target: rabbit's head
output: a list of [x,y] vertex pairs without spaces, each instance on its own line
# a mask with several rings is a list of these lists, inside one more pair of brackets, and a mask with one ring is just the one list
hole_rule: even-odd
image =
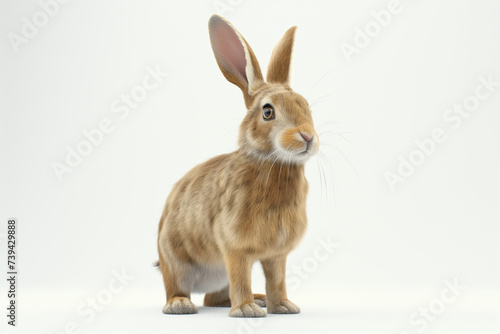
[[303,163],[319,150],[319,139],[314,127],[310,109],[306,100],[300,95],[292,90],[289,85],[290,65],[296,27],[290,28],[284,35],[274,49],[269,64],[265,82],[258,62],[251,48],[242,36],[228,21],[217,15],[213,15],[209,22],[209,30],[211,43],[218,65],[226,79],[237,86],[242,90],[247,109],[247,113],[240,127],[239,143],[242,150],[258,159],[262,159],[297,164]]

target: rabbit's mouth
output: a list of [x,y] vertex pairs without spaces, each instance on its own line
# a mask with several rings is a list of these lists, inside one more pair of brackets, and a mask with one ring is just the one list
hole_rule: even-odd
[[291,158],[289,152],[288,157],[292,160],[297,163],[304,163],[317,152],[316,145],[313,143],[307,143],[305,148],[303,150],[296,152],[298,151],[293,152]]
[[310,148],[310,145],[306,145],[308,146],[302,151],[297,154],[298,157],[305,158],[314,155],[314,154]]
[[306,146],[305,150],[299,153],[299,155],[302,154],[307,154],[310,150],[311,146],[313,145],[313,141],[310,140],[306,142]]
[[310,143],[308,143],[307,142],[306,147],[303,151],[301,151],[296,155],[301,156],[311,153],[310,152]]

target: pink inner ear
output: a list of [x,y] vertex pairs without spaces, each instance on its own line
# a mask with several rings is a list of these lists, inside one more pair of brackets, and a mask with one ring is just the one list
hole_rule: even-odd
[[217,58],[227,70],[241,77],[246,82],[248,82],[246,74],[246,66],[245,51],[242,44],[237,35],[231,27],[224,22],[219,21],[212,27],[213,31],[211,42]]

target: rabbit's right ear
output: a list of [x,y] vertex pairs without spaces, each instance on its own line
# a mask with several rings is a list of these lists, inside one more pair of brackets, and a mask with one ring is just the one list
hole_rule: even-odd
[[241,35],[232,25],[232,24],[219,15],[213,15],[209,21],[209,32],[212,48],[219,67],[226,79],[237,86],[242,90],[245,99],[245,103],[248,108],[252,105],[251,89],[254,84],[259,82],[263,82],[263,78],[261,70],[255,55],[249,45]]

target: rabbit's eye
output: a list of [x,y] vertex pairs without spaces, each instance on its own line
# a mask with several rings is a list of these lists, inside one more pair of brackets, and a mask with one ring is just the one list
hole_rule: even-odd
[[263,106],[263,119],[267,121],[271,120],[275,118],[274,110],[272,106],[269,104],[267,104]]

